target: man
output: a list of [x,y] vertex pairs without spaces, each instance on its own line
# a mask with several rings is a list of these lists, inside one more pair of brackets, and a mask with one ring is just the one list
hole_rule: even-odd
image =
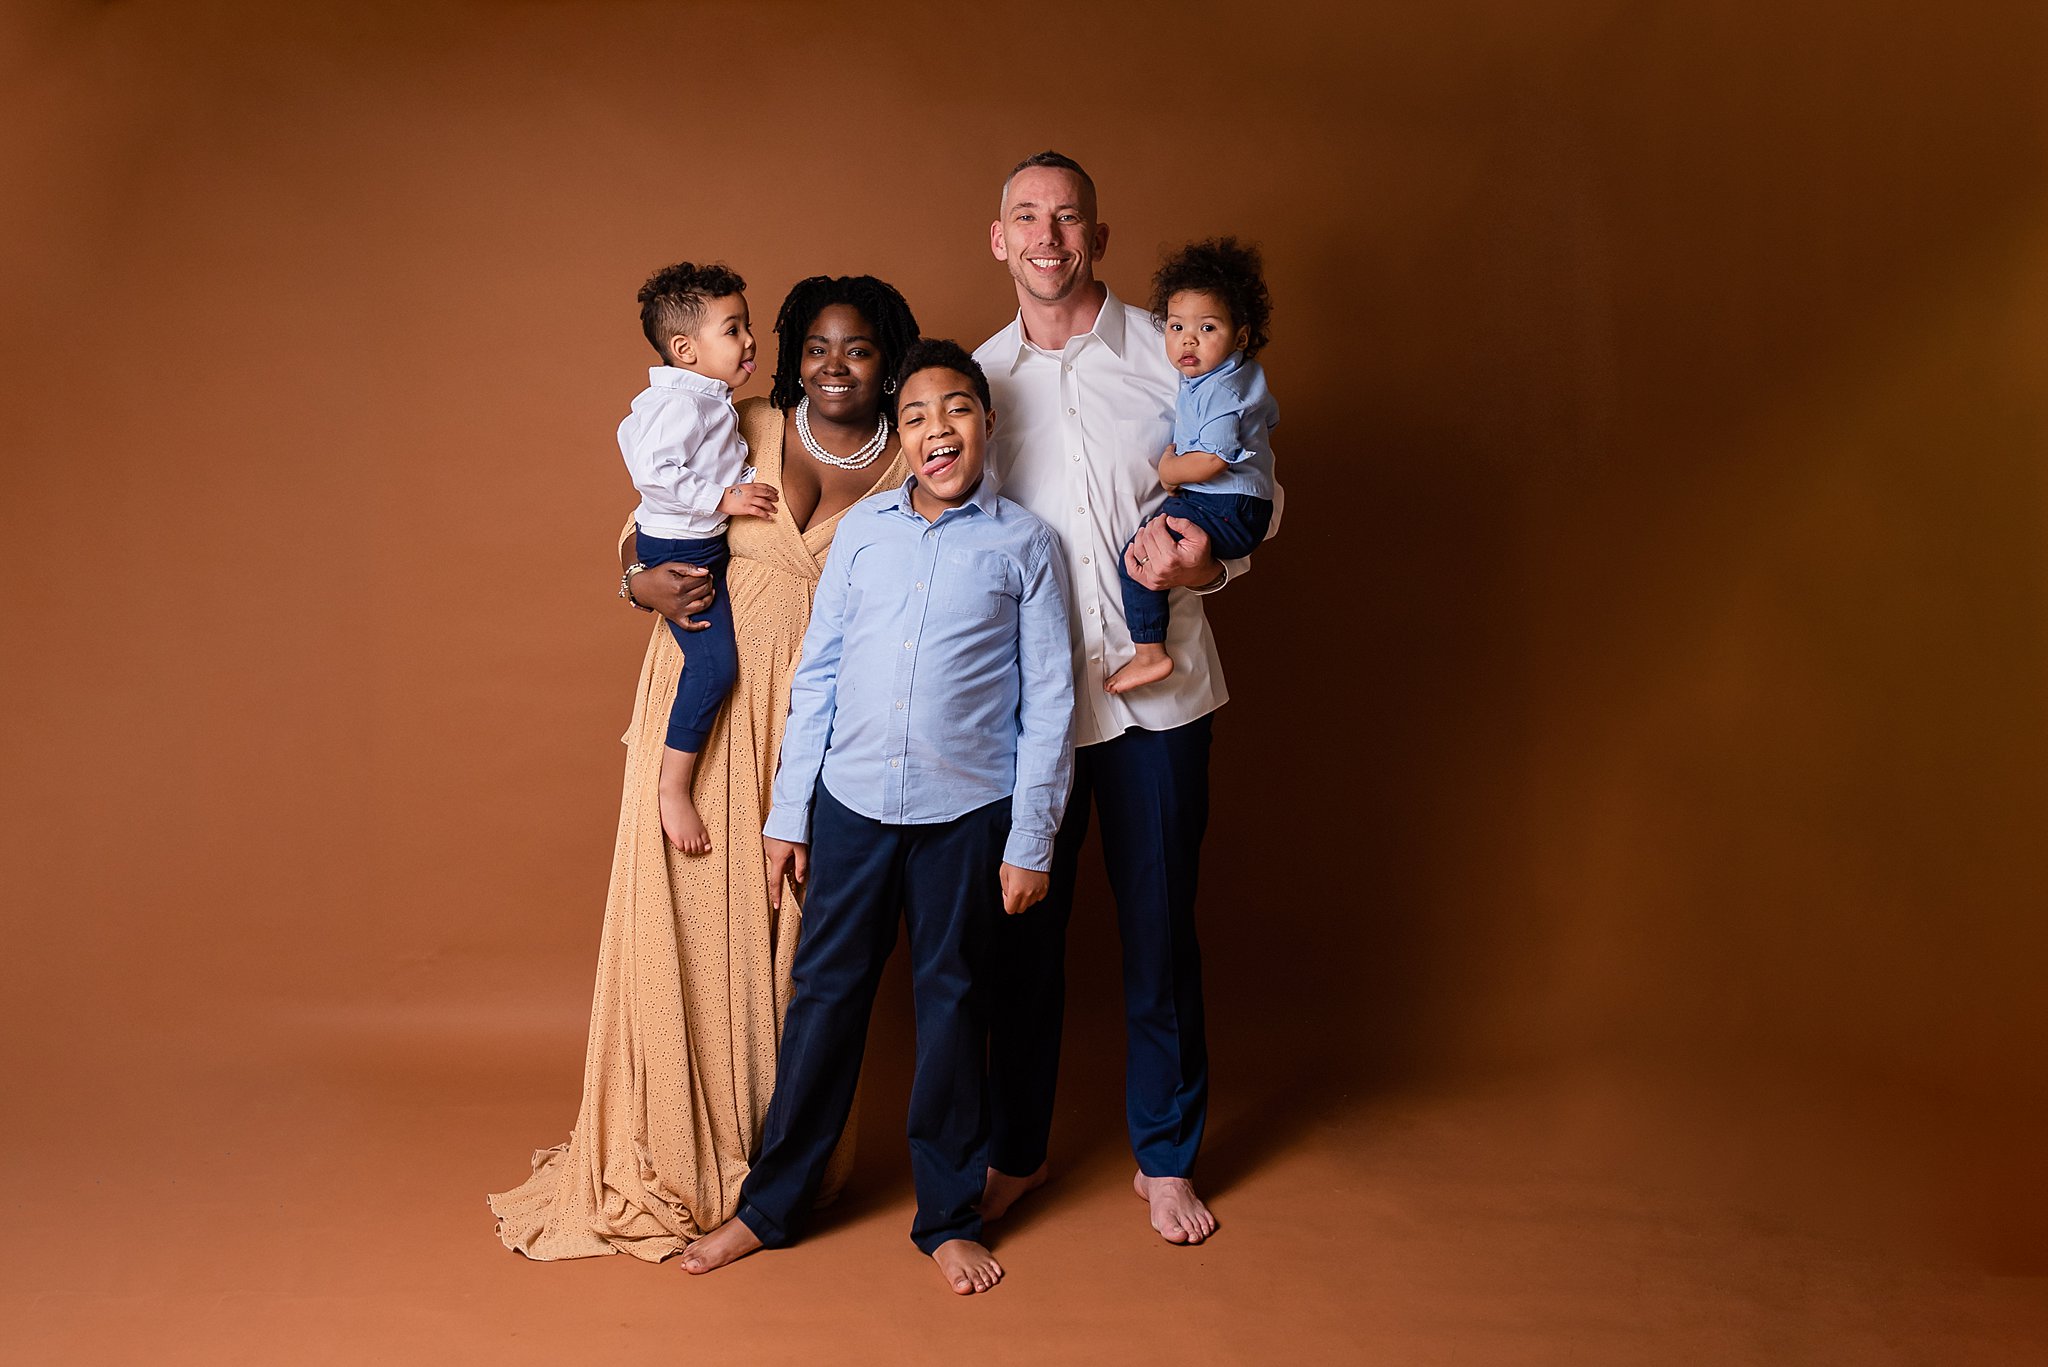
[[990,1044],[991,1135],[983,1213],[992,1219],[1045,1180],[1064,1002],[1064,945],[1081,847],[1092,809],[1100,809],[1105,863],[1118,906],[1127,1014],[1127,1123],[1138,1167],[1133,1189],[1149,1202],[1152,1226],[1171,1244],[1200,1244],[1217,1226],[1190,1182],[1206,1114],[1207,1062],[1194,909],[1199,852],[1207,817],[1210,714],[1227,700],[1212,636],[1196,599],[1174,601],[1169,649],[1180,667],[1166,681],[1119,696],[1104,691],[1105,678],[1131,653],[1116,566],[1119,557],[1146,587],[1211,592],[1229,579],[1200,527],[1173,517],[1137,530],[1142,516],[1165,497],[1152,463],[1171,440],[1177,377],[1149,314],[1116,298],[1093,274],[1109,243],[1090,177],[1069,158],[1047,151],[1020,163],[1006,182],[989,243],[1016,285],[1018,317],[976,350],[1001,414],[995,455],[1003,493],[1055,528],[1070,570],[1077,707],[1075,785],[1055,845],[1049,896],[1035,908],[1006,920],[997,931]]

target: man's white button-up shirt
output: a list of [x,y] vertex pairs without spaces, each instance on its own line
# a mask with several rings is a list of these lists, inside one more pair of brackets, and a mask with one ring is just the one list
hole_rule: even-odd
[[994,459],[1002,493],[1050,525],[1060,538],[1072,588],[1070,609],[1077,705],[1075,744],[1083,746],[1116,737],[1131,727],[1164,731],[1193,721],[1228,701],[1219,658],[1197,594],[1173,589],[1167,647],[1176,671],[1163,682],[1120,695],[1106,694],[1103,680],[1133,656],[1125,621],[1118,568],[1125,544],[1167,495],[1157,479],[1156,461],[1172,438],[1179,375],[1166,358],[1161,334],[1147,312],[1108,293],[1089,332],[1074,335],[1060,351],[1044,351],[1027,340],[1020,316],[974,352],[991,385],[997,417]]

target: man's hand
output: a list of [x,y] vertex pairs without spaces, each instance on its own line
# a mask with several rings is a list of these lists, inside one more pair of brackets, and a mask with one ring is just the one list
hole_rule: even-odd
[[773,518],[779,498],[779,490],[771,485],[757,481],[728,487],[718,505],[718,512],[729,517],[742,516],[762,518]]
[[1154,517],[1142,527],[1125,553],[1124,565],[1136,582],[1150,589],[1161,590],[1177,587],[1199,588],[1214,581],[1220,569],[1211,554],[1209,536],[1197,523],[1171,515]]
[[763,845],[769,896],[771,907],[780,911],[785,877],[801,887],[805,883],[808,873],[808,848],[806,844],[789,842],[771,837],[764,837]]
[[1015,916],[1045,898],[1049,889],[1049,874],[1020,868],[1004,861],[1000,867],[999,874],[1004,913]]
[[709,622],[691,619],[707,610],[716,596],[709,569],[678,562],[671,562],[637,572],[629,579],[628,588],[634,600],[689,632],[709,627]]

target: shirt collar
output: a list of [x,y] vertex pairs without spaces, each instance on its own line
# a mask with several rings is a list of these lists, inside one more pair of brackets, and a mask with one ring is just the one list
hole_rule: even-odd
[[[1127,337],[1126,316],[1123,303],[1105,283],[1103,299],[1094,322],[1088,332],[1075,335],[1096,337],[1121,361]],[[1008,370],[1013,373],[1031,346],[1023,322],[1020,310],[999,338],[1004,352],[1009,358]]]
[[[971,507],[990,517],[999,517],[999,482],[993,471],[985,466],[981,480],[962,508]],[[882,505],[885,510],[900,511],[923,523],[923,519],[912,504],[911,492],[918,478],[913,473],[896,489],[892,498]],[[948,509],[948,514],[960,509]],[[941,521],[947,515],[942,512]]]
[[651,387],[686,390],[721,399],[728,399],[732,390],[726,383],[679,367],[657,366],[649,368],[649,383]]
[[1204,375],[1183,378],[1183,386],[1190,391],[1205,386],[1208,382],[1230,374],[1240,369],[1247,355],[1242,349],[1234,349],[1226,360]]

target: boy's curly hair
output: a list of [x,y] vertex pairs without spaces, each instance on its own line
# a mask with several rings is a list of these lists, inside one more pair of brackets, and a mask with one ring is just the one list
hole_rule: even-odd
[[[882,376],[893,378],[906,353],[919,336],[917,322],[903,295],[892,286],[869,275],[832,277],[819,275],[798,282],[786,296],[774,325],[778,335],[777,359],[770,398],[771,405],[784,411],[794,409],[803,396],[799,370],[808,328],[827,307],[843,304],[858,310],[873,332],[880,354]],[[884,408],[893,413],[894,394],[885,397]]]
[[696,265],[687,261],[668,266],[651,276],[638,292],[644,334],[666,365],[674,363],[665,346],[670,337],[691,332],[698,324],[708,301],[741,293],[746,289],[744,279],[723,264]]
[[1258,248],[1228,236],[1190,243],[1167,257],[1154,277],[1150,308],[1154,318],[1163,325],[1172,296],[1189,290],[1212,292],[1226,303],[1233,325],[1247,329],[1246,355],[1253,358],[1269,341],[1268,325],[1272,309],[1270,296],[1263,278],[1263,264]]

